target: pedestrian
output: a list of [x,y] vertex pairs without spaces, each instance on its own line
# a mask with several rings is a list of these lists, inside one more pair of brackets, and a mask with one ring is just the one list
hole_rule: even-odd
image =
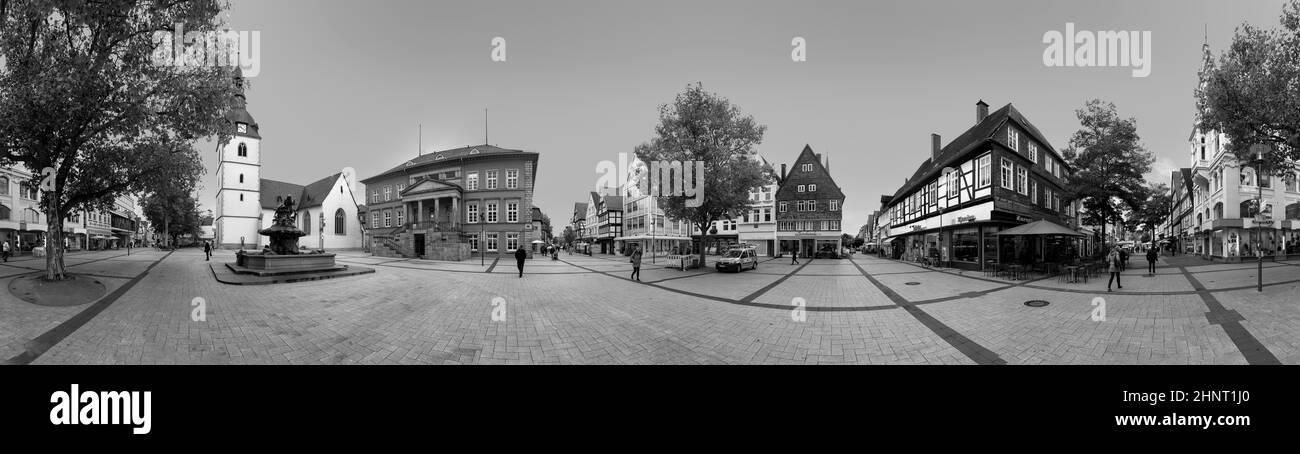
[[1111,292],[1111,282],[1118,284],[1119,289],[1123,289],[1121,280],[1122,264],[1121,249],[1117,244],[1108,255],[1106,258],[1108,265],[1109,278],[1108,281],[1108,292]]
[[798,256],[798,249],[796,248],[791,250],[791,254],[792,260],[791,265],[798,265],[799,261],[797,260]]
[[205,261],[210,261],[210,260],[212,253],[212,249],[211,244],[209,241],[205,241],[204,243]]
[[8,240],[2,242],[2,246],[0,246],[1,250],[0,251],[0,256],[2,256],[5,263],[7,263],[9,258],[11,254],[11,248]]
[[1148,271],[1150,275],[1154,276],[1156,272],[1156,261],[1158,257],[1158,251],[1154,248],[1147,249],[1146,258],[1148,261]]
[[515,256],[519,273],[519,278],[523,278],[523,273],[525,262],[527,258],[527,252],[521,248],[516,248]]
[[1121,272],[1125,271],[1129,260],[1129,254],[1127,250],[1121,247],[1119,248],[1120,260],[1120,270]]
[[630,279],[640,282],[639,275],[642,262],[642,253],[640,248],[635,248],[632,254],[630,262],[632,263],[633,269]]

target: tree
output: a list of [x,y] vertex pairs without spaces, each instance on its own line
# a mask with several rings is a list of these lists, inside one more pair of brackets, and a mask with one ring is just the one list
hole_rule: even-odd
[[1291,0],[1280,17],[1281,29],[1263,30],[1245,23],[1237,29],[1232,43],[1216,66],[1206,49],[1206,64],[1210,66],[1203,76],[1203,87],[1197,91],[1199,126],[1202,130],[1218,130],[1228,137],[1227,149],[1241,162],[1257,162],[1261,159],[1251,152],[1251,145],[1266,144],[1271,146],[1271,151],[1263,156],[1263,165],[1276,171],[1293,169],[1296,162],[1300,162],[1300,85],[1295,82],[1300,79],[1300,0]]
[[165,236],[168,240],[167,245],[176,246],[180,237],[186,235],[200,234],[204,220],[197,207],[197,200],[187,192],[178,191],[160,192],[146,196],[142,203],[142,210],[152,226],[154,233]]
[[567,246],[572,247],[576,239],[576,235],[572,227],[573,226],[566,226],[563,235],[563,241]]
[[[657,197],[657,204],[666,217],[688,221],[701,232],[701,246],[709,244],[710,228],[714,221],[734,218],[736,213],[748,208],[750,190],[763,184],[763,171],[757,159],[755,147],[761,142],[766,126],[758,125],[751,116],[746,116],[727,99],[706,91],[699,82],[678,95],[673,103],[661,105],[659,119],[653,139],[634,148],[637,158],[643,163],[680,161],[684,164],[703,162],[703,175],[694,175],[703,186],[703,196],[697,207],[686,197]],[[699,250],[701,264],[705,259],[705,247]]]
[[1106,224],[1125,222],[1125,212],[1140,207],[1145,195],[1145,181],[1143,175],[1149,172],[1155,157],[1140,143],[1135,118],[1120,118],[1114,104],[1093,99],[1087,102],[1084,108],[1076,111],[1082,127],[1072,137],[1064,153],[1066,160],[1075,170],[1069,181],[1071,188],[1066,195],[1066,199],[1083,201],[1083,223],[1101,226],[1099,239],[1106,239]]
[[553,230],[550,217],[544,213],[540,213],[542,214],[541,225],[541,230],[543,234],[543,240],[550,241],[554,237]]
[[196,180],[204,171],[195,145],[200,138],[216,137],[221,144],[228,140],[232,127],[223,118],[235,97],[232,67],[161,64],[153,58],[162,43],[155,41],[155,32],[170,32],[179,27],[196,32],[215,31],[219,26],[217,16],[226,5],[218,0],[120,0],[100,2],[76,2],[56,0],[11,0],[0,2],[0,94],[0,165],[23,164],[33,175],[32,183],[43,187],[40,204],[48,223],[46,280],[65,280],[62,222],[73,212],[108,209],[121,194],[149,194],[155,186],[175,180]]
[[1132,215],[1137,225],[1145,227],[1147,232],[1155,232],[1158,225],[1169,219],[1171,212],[1172,196],[1168,186],[1163,183],[1154,183],[1144,189],[1141,195],[1142,199],[1141,205],[1133,211]]

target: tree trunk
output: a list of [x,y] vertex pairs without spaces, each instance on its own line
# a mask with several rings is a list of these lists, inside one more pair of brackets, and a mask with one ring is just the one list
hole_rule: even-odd
[[61,281],[67,278],[64,262],[63,231],[62,226],[63,208],[59,202],[60,194],[56,192],[53,194],[49,194],[51,211],[47,217],[46,254],[46,279],[50,281]]
[[708,232],[708,228],[710,223],[701,224],[701,231],[700,252],[699,250],[700,259],[699,263],[701,267],[705,266],[707,246],[707,242],[709,237]]

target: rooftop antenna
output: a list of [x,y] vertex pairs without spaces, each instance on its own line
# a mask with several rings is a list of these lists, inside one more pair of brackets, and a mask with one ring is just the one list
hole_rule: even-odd
[[488,110],[486,107],[484,110],[485,115],[484,120],[485,118],[485,137],[484,144],[486,145],[490,144],[489,140],[488,139]]
[[417,156],[422,156],[422,150],[423,152],[422,143],[422,124],[419,124],[419,131],[418,152]]

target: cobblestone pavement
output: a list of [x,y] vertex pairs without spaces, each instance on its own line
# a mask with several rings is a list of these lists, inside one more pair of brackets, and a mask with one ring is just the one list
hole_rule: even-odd
[[[73,272],[95,276],[121,295],[82,323],[76,316],[93,305],[58,308],[33,305],[0,290],[0,361],[42,364],[983,364],[1300,364],[1300,262],[1266,263],[1264,293],[1254,291],[1256,264],[1214,264],[1181,267],[1161,266],[1156,276],[1144,277],[1142,268],[1125,273],[1123,291],[1106,293],[1104,279],[1075,284],[1038,276],[1018,281],[949,269],[936,270],[867,256],[846,260],[765,260],[753,271],[721,274],[709,268],[681,271],[647,259],[639,282],[627,280],[632,266],[621,257],[564,255],[530,260],[521,280],[512,260],[452,263],[371,257],[354,251],[339,254],[342,263],[377,268],[372,275],[268,286],[234,286],[217,283],[199,250],[183,250],[172,253],[111,251],[69,255],[68,262]],[[44,262],[23,259],[0,265],[3,281],[39,271]],[[205,320],[193,321],[194,298],[204,299]],[[1031,299],[1051,303],[1038,309],[1022,304]],[[224,251],[213,260],[233,261]],[[33,339],[58,340],[43,347]]]

